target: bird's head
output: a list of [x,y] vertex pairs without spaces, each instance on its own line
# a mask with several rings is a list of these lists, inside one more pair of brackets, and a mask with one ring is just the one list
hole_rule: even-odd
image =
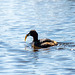
[[25,37],[25,42],[26,40],[26,39],[28,36],[32,36],[35,42],[36,41],[38,40],[38,34],[35,30],[31,30]]

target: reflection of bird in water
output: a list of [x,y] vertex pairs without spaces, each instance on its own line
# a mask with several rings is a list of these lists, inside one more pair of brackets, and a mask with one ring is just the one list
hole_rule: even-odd
[[39,39],[38,41],[38,34],[35,30],[31,30],[25,37],[25,42],[26,40],[26,39],[28,36],[32,36],[33,38],[32,47],[35,49],[45,48],[57,45],[58,43],[56,41],[48,39]]

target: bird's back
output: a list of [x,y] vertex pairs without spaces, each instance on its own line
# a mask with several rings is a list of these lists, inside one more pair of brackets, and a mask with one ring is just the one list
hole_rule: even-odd
[[49,39],[42,39],[38,40],[38,42],[33,42],[33,46],[35,46],[41,48],[46,48],[52,46],[57,45],[57,42]]

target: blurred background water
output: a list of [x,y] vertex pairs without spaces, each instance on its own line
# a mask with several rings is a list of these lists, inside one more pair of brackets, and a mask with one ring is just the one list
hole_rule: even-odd
[[[0,75],[27,75],[25,74],[32,75],[75,75],[75,37],[75,0],[0,0]],[[57,46],[51,47],[47,49],[39,49],[38,51],[34,52],[32,47],[31,47],[29,43],[32,42],[32,37],[28,37],[27,40],[27,42],[24,42],[24,38],[25,36],[31,29],[35,29],[38,33],[39,35],[39,39],[44,38],[49,38],[58,42],[63,42]]]

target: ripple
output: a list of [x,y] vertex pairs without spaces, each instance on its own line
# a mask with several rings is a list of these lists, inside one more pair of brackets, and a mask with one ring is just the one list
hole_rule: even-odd
[[[1,3],[0,10],[0,31],[0,69],[0,74],[3,75],[7,74],[8,75],[46,75],[74,75],[75,73],[75,12],[75,6],[74,0],[63,0],[65,1],[59,0],[37,0],[39,1],[33,0],[12,0],[0,0],[0,5]],[[58,42],[58,45],[56,46],[50,47],[50,48],[34,50],[31,46],[30,43],[30,41],[31,43],[33,38],[28,38],[27,42],[24,42],[25,35],[32,29],[36,29],[39,34],[39,39],[45,38],[49,38]]]

